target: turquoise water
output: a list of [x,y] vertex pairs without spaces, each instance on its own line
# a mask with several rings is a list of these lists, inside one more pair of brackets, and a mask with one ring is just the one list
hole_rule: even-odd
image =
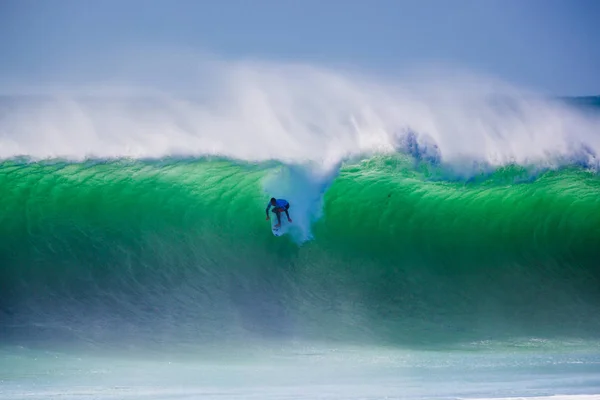
[[[289,198],[296,224],[310,227],[280,238],[273,237],[263,214],[270,195],[264,188],[269,179],[294,179],[291,170],[282,164],[252,164],[223,159],[139,161],[42,162],[34,163],[7,161],[0,166],[1,197],[4,211],[0,227],[4,326],[65,326],[101,341],[124,325],[141,337],[151,326],[153,334],[166,329],[176,341],[217,335],[334,338],[414,345],[523,336],[594,336],[600,326],[599,307],[600,180],[595,172],[576,167],[530,173],[519,167],[506,167],[467,181],[438,179],[427,166],[415,169],[408,156],[376,157],[343,166],[327,187],[322,203],[297,204],[306,200]],[[101,321],[101,329],[88,329]]]

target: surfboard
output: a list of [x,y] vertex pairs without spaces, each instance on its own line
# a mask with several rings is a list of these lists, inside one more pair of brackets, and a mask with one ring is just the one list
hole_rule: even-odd
[[281,222],[281,226],[277,228],[274,227],[277,223],[277,218],[274,214],[270,219],[271,223],[272,232],[274,236],[281,236],[287,232],[288,224],[289,224],[286,218],[282,214]]

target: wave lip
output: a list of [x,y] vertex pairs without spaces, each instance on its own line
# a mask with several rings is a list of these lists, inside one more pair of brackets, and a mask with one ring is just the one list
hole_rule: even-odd
[[[600,146],[600,118],[597,112],[589,112],[590,107],[567,101],[549,99],[488,79],[466,75],[446,79],[423,76],[421,82],[386,79],[311,66],[251,62],[221,63],[215,67],[204,66],[201,80],[190,80],[189,92],[145,87],[104,89],[100,92],[84,88],[52,90],[42,95],[4,97],[0,107],[0,158],[28,156],[34,159],[62,158],[79,161],[88,158],[145,158],[219,156],[254,162],[275,160],[288,164],[311,164],[329,171],[345,160],[405,150],[407,143],[414,148],[427,149],[427,155],[468,174],[475,173],[473,165],[489,165],[493,168],[513,164],[535,164],[562,165],[575,159],[595,166]],[[203,90],[190,95],[196,85]]]

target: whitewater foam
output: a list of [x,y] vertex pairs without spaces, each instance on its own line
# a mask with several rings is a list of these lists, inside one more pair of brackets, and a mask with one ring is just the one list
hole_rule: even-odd
[[146,77],[143,86],[97,86],[103,90],[91,90],[84,85],[45,91],[43,97],[5,97],[0,123],[0,157],[65,158],[78,160],[91,157],[112,158],[217,155],[251,161],[277,160],[293,164],[312,163],[329,171],[346,158],[381,152],[392,152],[401,148],[407,135],[414,135],[416,141],[423,146],[435,144],[441,162],[456,166],[482,163],[496,166],[511,163],[554,162],[558,159],[585,158],[584,162],[593,162],[600,147],[600,119],[565,105],[496,81],[468,75],[454,75],[450,78],[420,76],[421,83],[387,79],[313,66],[244,61],[203,63],[198,68],[202,76],[179,77],[182,82],[189,78],[188,90],[153,88]]

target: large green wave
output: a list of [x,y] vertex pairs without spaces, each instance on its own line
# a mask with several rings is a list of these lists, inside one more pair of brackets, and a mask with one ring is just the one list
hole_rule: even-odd
[[[291,199],[294,222],[310,222],[311,240],[300,241],[293,236],[273,237],[263,214],[269,194],[264,183],[291,167],[276,163],[250,163],[221,159],[87,161],[83,163],[6,161],[0,165],[0,323],[3,333],[41,330],[101,340],[131,335],[196,340],[200,337],[274,336],[311,337],[400,342],[424,342],[529,335],[594,335],[600,326],[600,179],[595,173],[576,166],[533,173],[523,167],[510,166],[466,180],[444,178],[442,169],[400,155],[375,157],[343,166],[324,194],[321,217],[313,220]],[[295,182],[281,182],[285,188]]]

